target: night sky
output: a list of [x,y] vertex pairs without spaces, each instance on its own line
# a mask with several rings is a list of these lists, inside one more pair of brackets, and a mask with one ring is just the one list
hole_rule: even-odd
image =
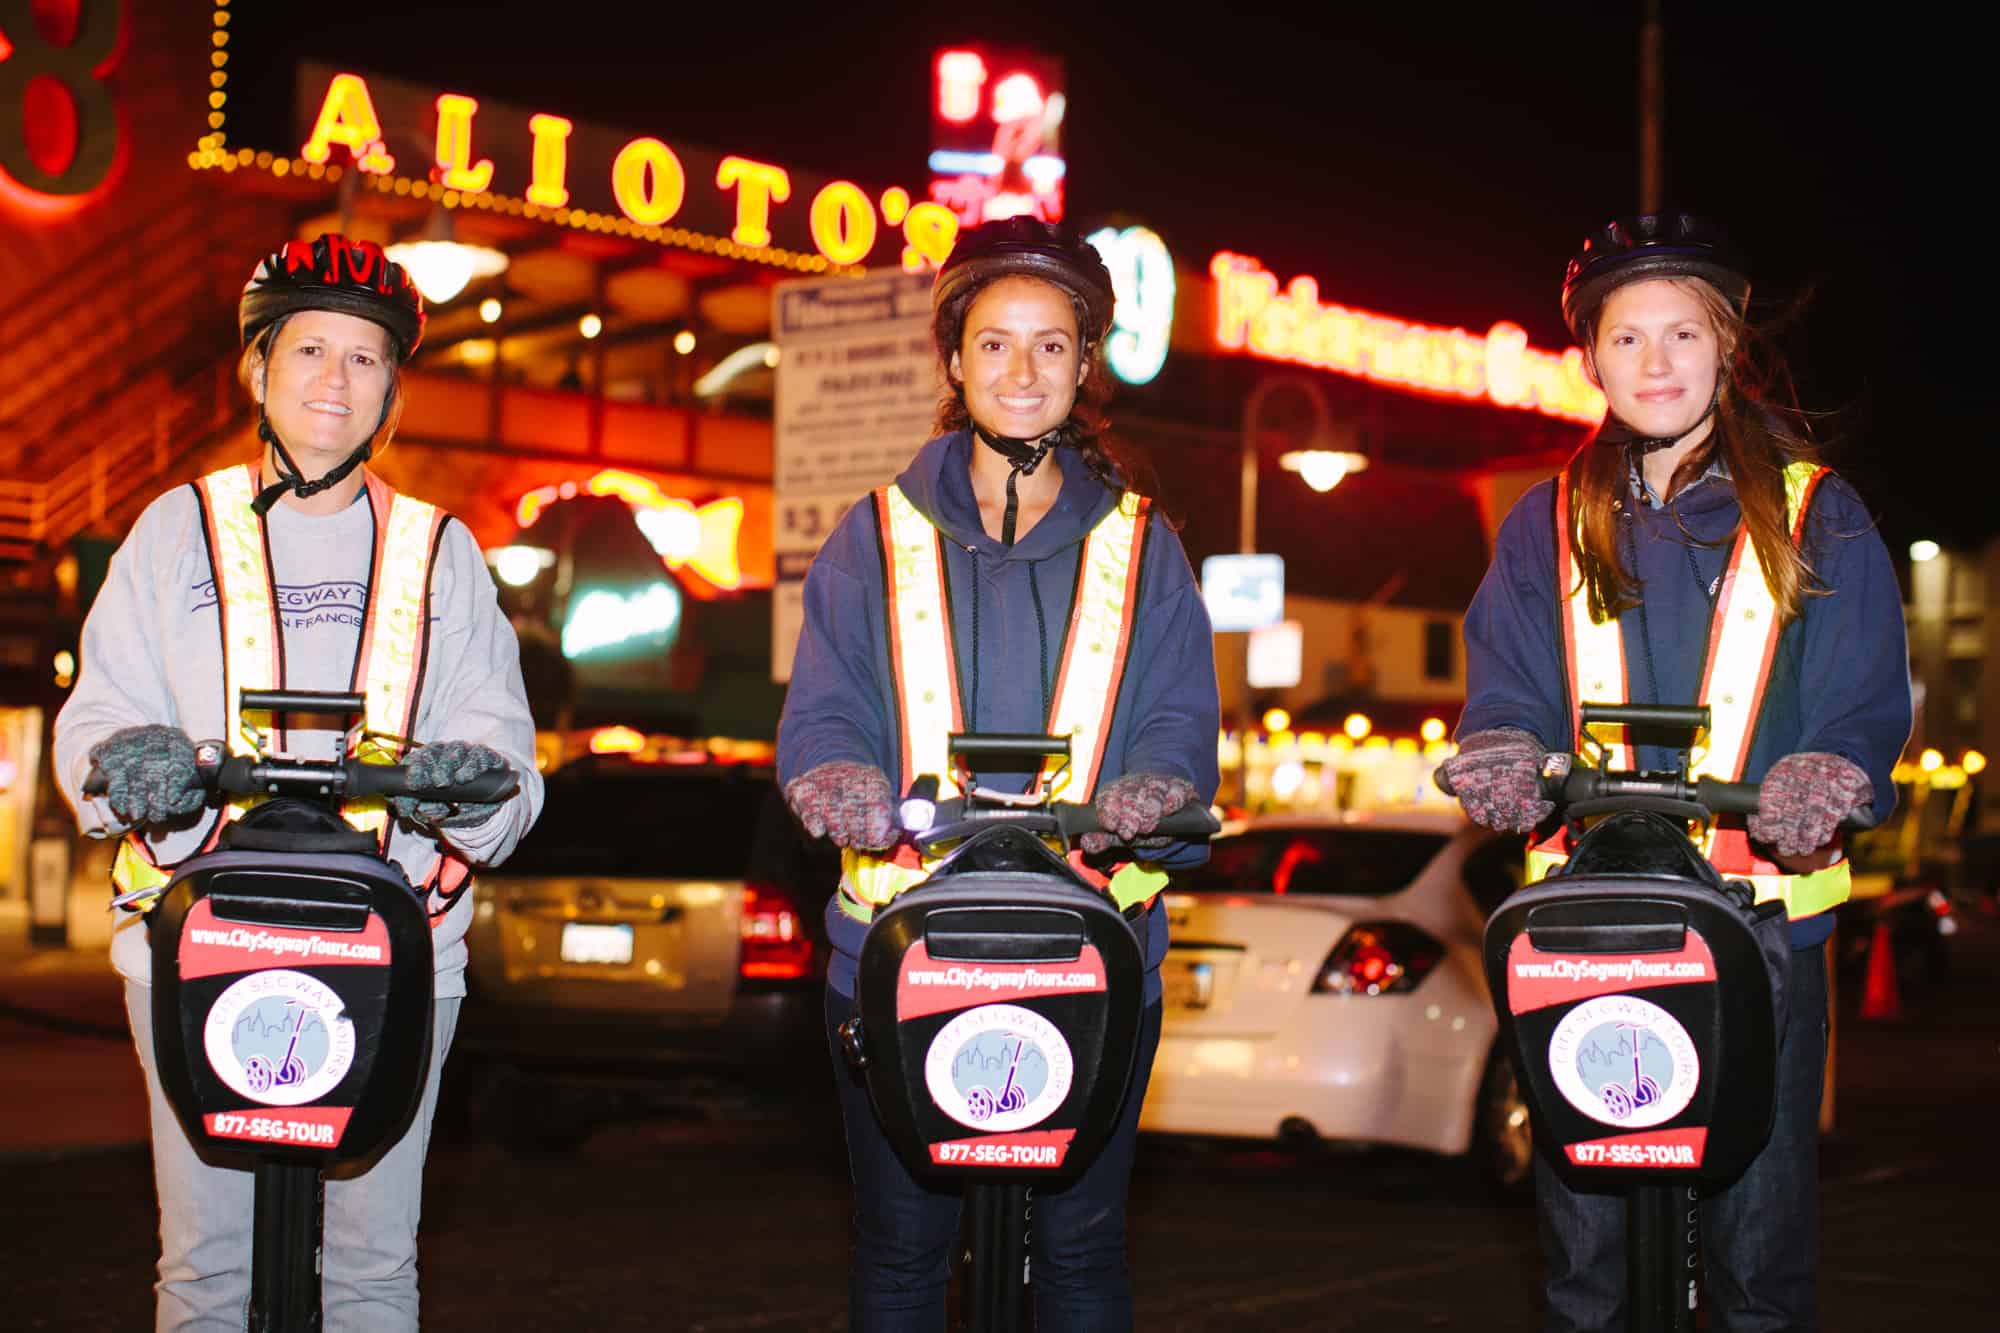
[[[1539,346],[1564,343],[1556,298],[1564,262],[1586,231],[1636,205],[1638,0],[1618,5],[1315,4],[1315,18],[1266,17],[1243,5],[1135,8],[1007,4],[866,15],[864,7],[552,5],[393,4],[359,0],[329,8],[240,6],[231,92],[254,97],[264,69],[289,71],[290,57],[318,57],[612,125],[873,183],[920,183],[928,150],[929,55],[941,44],[980,40],[1036,45],[1067,61],[1070,216],[1085,223],[1116,214],[1151,224],[1192,267],[1221,247],[1254,255],[1281,278],[1313,273],[1326,300],[1477,330],[1502,317],[1524,324]],[[1992,74],[1974,68],[1977,40],[1933,7],[1756,6],[1665,2],[1667,200],[1718,217],[1752,256],[1758,301],[1770,315],[1811,294],[1785,338],[1807,407],[1830,412],[1831,460],[1863,490],[1897,553],[1918,535],[1967,546],[2000,534],[1987,435],[1995,395],[1986,372],[1994,223],[1975,202],[1994,155],[1973,133],[1995,119],[1976,99]]]

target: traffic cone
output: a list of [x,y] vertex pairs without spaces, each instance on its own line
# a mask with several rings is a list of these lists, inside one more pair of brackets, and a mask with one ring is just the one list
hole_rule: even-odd
[[1893,944],[1887,921],[1878,921],[1871,944],[1864,990],[1859,1015],[1864,1020],[1896,1021],[1901,1018],[1900,994],[1897,980]]

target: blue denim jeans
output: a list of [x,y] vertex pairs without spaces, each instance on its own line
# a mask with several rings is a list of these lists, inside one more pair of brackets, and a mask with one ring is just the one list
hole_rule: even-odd
[[[962,1189],[922,1184],[907,1171],[880,1126],[861,1077],[845,1062],[835,1030],[852,1012],[852,1000],[829,988],[826,993],[829,1040],[843,1116],[855,1197],[850,1278],[850,1326],[857,1333],[940,1333],[946,1326],[946,1294],[960,1221]],[[1059,1190],[1034,1189],[1031,1202],[1030,1256],[1034,1326],[1043,1333],[1126,1333],[1134,1326],[1131,1287],[1125,1254],[1125,1209],[1141,1105],[1160,1035],[1161,1006],[1157,1001],[1143,1009],[1132,1081],[1116,1128],[1096,1160],[1074,1182]]]
[[[1816,947],[1793,952],[1788,994],[1789,1026],[1780,1048],[1773,1128],[1769,1142],[1740,1178],[1701,1199],[1703,1294],[1709,1329],[1719,1333],[1815,1333],[1819,1326],[1816,1296],[1818,1256],[1818,1122],[1826,1057],[1828,988],[1823,950]],[[1626,1203],[1624,1194],[1576,1191],[1537,1153],[1537,1189],[1547,1305],[1544,1333],[1622,1333],[1628,1326],[1626,1267]]]
[[[127,981],[126,1006],[148,1089],[156,1186],[160,1205],[162,1252],[158,1267],[156,1327],[159,1333],[241,1333],[248,1325],[253,1241],[254,1175],[242,1166],[214,1164],[196,1152],[162,1090],[154,1065],[150,987]],[[418,1327],[417,1239],[423,1171],[442,1069],[454,1032],[460,999],[435,1000],[432,1063],[421,1103],[406,1133],[361,1174],[326,1182],[322,1290],[323,1326],[327,1333],[413,1333]]]

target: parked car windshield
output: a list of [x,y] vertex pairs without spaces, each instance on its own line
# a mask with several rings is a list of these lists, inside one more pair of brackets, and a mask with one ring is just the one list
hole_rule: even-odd
[[718,766],[682,769],[587,763],[565,767],[547,778],[545,806],[538,822],[497,873],[512,876],[615,876],[796,882],[803,845],[768,768]]
[[1444,834],[1367,828],[1255,828],[1213,841],[1208,862],[1176,882],[1176,889],[1198,892],[1268,892],[1317,895],[1384,896],[1405,889],[1449,840]]

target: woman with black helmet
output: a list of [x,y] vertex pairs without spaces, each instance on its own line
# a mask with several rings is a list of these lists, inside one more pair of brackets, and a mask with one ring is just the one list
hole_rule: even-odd
[[[1112,280],[1094,250],[1066,230],[1021,217],[965,232],[936,278],[933,329],[947,386],[937,429],[898,481],[850,509],[818,555],[805,582],[805,619],[779,735],[779,768],[789,802],[808,830],[843,847],[843,881],[826,917],[835,952],[828,979],[828,1019],[856,1194],[851,1316],[857,1330],[941,1329],[960,1194],[927,1188],[903,1169],[831,1033],[851,1012],[859,950],[872,912],[924,876],[912,854],[887,852],[896,837],[896,798],[918,774],[942,771],[948,731],[1068,734],[1074,749],[1067,800],[1093,800],[1102,822],[1124,840],[1143,839],[1167,813],[1214,796],[1219,715],[1209,621],[1175,530],[1150,508],[1145,470],[1106,436],[1101,408],[1109,393],[1101,354],[1113,307]],[[1031,1245],[1039,1328],[1129,1328],[1133,1310],[1124,1257],[1124,1208],[1139,1109],[1159,1034],[1165,914],[1151,907],[1166,868],[1199,863],[1204,845],[1149,845],[1144,864],[1101,864],[1109,840],[1091,834],[1085,846],[1119,902],[1146,909],[1139,926],[1148,964],[1141,1049],[1119,1128],[1095,1163],[1069,1188],[1035,1196]],[[1039,775],[980,773],[981,785],[1028,791]]]
[[[1703,1245],[1712,1327],[1731,1330],[1816,1329],[1817,1130],[1826,1048],[1828,994],[1822,947],[1848,885],[1837,825],[1863,807],[1885,818],[1896,800],[1890,771],[1910,732],[1911,702],[1900,594],[1887,552],[1864,505],[1848,485],[1819,465],[1778,359],[1746,321],[1749,267],[1717,227],[1684,212],[1615,221],[1586,241],[1563,281],[1563,315],[1609,405],[1605,422],[1555,479],[1529,490],[1504,521],[1487,575],[1465,617],[1469,693],[1456,752],[1439,777],[1475,821],[1499,831],[1543,834],[1529,858],[1535,877],[1564,859],[1567,835],[1550,829],[1540,776],[1545,753],[1580,749],[1575,709],[1581,702],[1709,704],[1712,724],[1695,772],[1761,784],[1760,808],[1744,822],[1723,820],[1706,852],[1721,872],[1787,904],[1794,948],[1771,1139],[1743,1176],[1702,1201]],[[1624,1202],[1620,1196],[1579,1192],[1537,1157],[1549,1330],[1625,1328]],[[1617,767],[1678,769],[1679,753],[1643,743],[1613,750]]]
[[[86,835],[118,838],[112,962],[126,980],[127,1009],[149,1092],[162,1242],[156,1310],[160,1329],[244,1327],[252,1257],[253,1173],[197,1156],[164,1096],[154,1067],[146,919],[175,864],[212,847],[239,807],[212,805],[197,774],[194,739],[241,737],[247,719],[280,752],[321,760],[355,752],[343,718],[240,713],[240,688],[364,692],[369,746],[388,746],[425,785],[446,786],[504,766],[519,776],[517,792],[499,804],[457,806],[396,796],[384,812],[351,802],[342,813],[379,833],[383,848],[424,898],[431,917],[436,971],[433,1060],[420,1108],[406,1134],[362,1174],[326,1184],[323,1318],[327,1330],[415,1329],[418,1315],[415,1252],[422,1170],[441,1070],[463,994],[471,867],[502,861],[538,814],[542,790],[515,639],[471,533],[437,508],[397,493],[360,464],[389,441],[398,415],[400,370],[423,338],[423,303],[407,275],[373,244],[330,235],[288,243],[257,266],[240,300],[241,379],[257,408],[260,457],[167,492],[146,508],[115,555],[83,629],[79,681],[55,723],[55,774]],[[106,784],[103,797],[83,794],[93,773]]]

